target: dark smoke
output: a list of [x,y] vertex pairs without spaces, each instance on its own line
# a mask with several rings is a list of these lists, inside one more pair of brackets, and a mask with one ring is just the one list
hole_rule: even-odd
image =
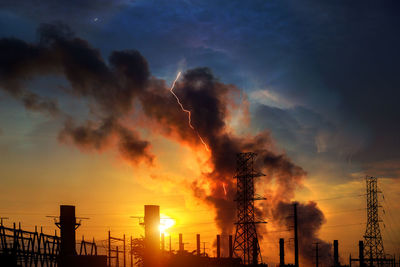
[[60,133],[59,140],[66,142],[70,142],[85,150],[101,150],[107,147],[113,139],[117,139],[117,143],[122,156],[135,164],[142,159],[151,163],[153,158],[149,151],[151,145],[146,141],[141,140],[136,132],[122,124],[121,119],[133,110],[132,102],[136,93],[144,90],[150,75],[146,61],[138,51],[118,51],[111,54],[108,66],[103,60],[99,51],[90,46],[86,41],[75,37],[71,30],[64,24],[42,24],[38,30],[39,43],[33,44],[11,38],[0,39],[0,87],[13,97],[22,102],[27,109],[35,111],[44,111],[56,116],[62,114],[55,100],[51,100],[33,93],[27,89],[26,82],[40,75],[60,75],[66,77],[72,87],[70,91],[74,96],[88,99],[91,108],[95,107],[94,113],[97,118],[82,125],[77,125],[76,120],[66,115],[61,116],[65,121],[64,129]]
[[[264,185],[274,179],[277,185],[275,198],[284,197],[293,198],[295,189],[301,185],[301,180],[306,174],[304,170],[290,161],[286,155],[275,153],[272,148],[272,140],[266,131],[256,136],[247,138],[236,136],[225,123],[229,115],[229,106],[234,105],[229,97],[238,90],[235,86],[219,82],[208,68],[197,68],[186,72],[181,80],[177,82],[175,92],[181,100],[185,108],[192,111],[192,123],[209,147],[211,151],[210,163],[213,167],[212,171],[203,175],[203,181],[199,180],[193,182],[192,186],[195,196],[204,199],[216,208],[216,224],[222,230],[222,234],[232,234],[235,218],[235,205],[233,201],[235,197],[235,182],[233,178],[236,166],[236,154],[245,151],[255,151],[258,155],[256,167],[268,176],[261,178]],[[158,121],[165,133],[197,146],[202,146],[198,138],[188,126],[186,114],[181,112],[173,96],[164,88],[165,84],[160,81],[154,81],[151,88],[140,97],[146,116]],[[201,185],[205,182],[211,185],[211,193],[207,194]],[[226,197],[222,185],[226,185],[227,192]],[[259,210],[258,214],[266,214]]]
[[[332,265],[331,244],[324,241],[317,237],[322,225],[326,222],[324,215],[315,202],[311,201],[305,204],[299,203],[297,205],[298,222],[299,242],[299,252],[305,265],[311,266],[314,261],[315,263],[315,247],[314,243],[319,243],[319,257],[320,263],[322,263],[326,266]],[[285,202],[280,202],[272,209],[272,218],[274,222],[289,228],[293,228],[293,203]]]

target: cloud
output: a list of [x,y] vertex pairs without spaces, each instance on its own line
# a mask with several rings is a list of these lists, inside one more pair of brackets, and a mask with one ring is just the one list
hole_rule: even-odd
[[[69,140],[74,144],[83,149],[92,149],[101,151],[109,142],[112,137],[117,138],[121,155],[135,164],[141,158],[151,163],[153,157],[149,151],[150,144],[146,141],[142,141],[134,130],[123,125],[122,118],[128,115],[132,110],[132,103],[134,96],[138,90],[143,90],[149,78],[149,72],[146,60],[136,51],[117,51],[110,55],[110,66],[104,61],[97,50],[92,47],[84,40],[75,37],[71,30],[65,24],[57,24],[42,24],[38,30],[40,43],[34,44],[28,43],[17,39],[7,38],[0,39],[1,62],[0,67],[0,87],[13,97],[21,101],[27,109],[37,111],[45,111],[55,116],[60,115],[60,119],[66,120],[64,128],[60,133],[60,140],[64,141]],[[74,119],[60,111],[56,100],[52,100],[45,96],[37,95],[26,88],[25,81],[30,80],[38,75],[64,75],[71,85],[71,93],[75,96],[87,99],[88,103],[93,103],[91,110],[97,118],[97,122],[89,121],[84,125],[77,125]]]

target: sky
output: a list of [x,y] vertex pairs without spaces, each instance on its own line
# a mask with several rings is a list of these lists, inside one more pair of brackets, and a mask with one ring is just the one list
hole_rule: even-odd
[[[46,231],[53,232],[55,227],[49,215],[58,215],[60,204],[76,204],[78,216],[91,218],[83,221],[77,234],[103,242],[109,229],[116,235],[140,236],[144,231],[133,216],[142,216],[144,204],[160,204],[162,216],[175,219],[175,225],[168,230],[173,239],[182,232],[190,250],[195,248],[195,234],[201,232],[212,256],[215,234],[230,234],[233,211],[235,153],[244,150],[255,150],[261,158],[257,164],[266,176],[258,179],[256,192],[267,197],[266,204],[257,204],[262,218],[269,223],[260,230],[264,262],[278,262],[278,237],[284,237],[291,249],[289,225],[282,219],[286,211],[282,205],[297,201],[304,205],[305,223],[313,224],[314,230],[306,241],[321,240],[328,244],[339,239],[341,258],[347,262],[348,254],[357,255],[358,240],[362,240],[366,225],[365,176],[377,176],[381,192],[381,227],[386,253],[400,253],[399,216],[396,212],[400,207],[400,165],[399,86],[400,38],[398,33],[400,4],[395,1],[227,1],[153,1],[149,0],[19,1],[0,0],[0,216],[10,218],[4,223],[21,222],[24,228],[31,229],[36,225],[43,225]],[[170,91],[178,72],[182,72],[174,89],[184,107],[192,112],[191,123]]]

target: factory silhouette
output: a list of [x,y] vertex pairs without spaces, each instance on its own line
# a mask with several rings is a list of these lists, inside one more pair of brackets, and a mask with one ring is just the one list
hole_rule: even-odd
[[[22,229],[21,224],[10,227],[6,227],[1,219],[0,232],[0,266],[9,267],[25,266],[94,267],[134,266],[153,267],[186,266],[191,267],[210,266],[269,266],[263,262],[256,225],[266,223],[256,217],[254,201],[265,199],[255,194],[254,179],[264,175],[254,169],[254,161],[257,154],[250,152],[237,154],[236,182],[237,192],[235,200],[237,219],[235,224],[236,228],[234,235],[228,235],[229,241],[227,248],[222,246],[221,235],[216,235],[216,255],[210,256],[201,245],[201,233],[196,234],[196,251],[186,251],[183,234],[179,234],[179,245],[178,250],[172,250],[171,235],[167,241],[165,236],[160,231],[160,205],[144,205],[144,214],[139,223],[144,226],[145,234],[143,238],[115,237],[108,231],[107,249],[105,255],[100,255],[95,240],[89,241],[83,240],[76,242],[76,229],[81,225],[75,213],[75,206],[67,205],[60,205],[60,215],[55,218],[55,224],[60,230],[60,235],[45,234],[35,226],[35,231],[31,232]],[[385,254],[382,237],[380,232],[378,211],[379,205],[377,196],[379,192],[376,177],[366,177],[367,191],[367,224],[365,234],[362,239],[358,242],[359,252],[356,257],[352,256],[346,261],[340,258],[339,251],[339,240],[333,240],[333,250],[330,267],[358,266],[362,267],[373,266],[387,266],[393,267],[400,266],[400,261],[393,256]],[[309,266],[301,262],[300,251],[305,248],[299,246],[302,234],[299,224],[298,203],[292,202],[294,253],[294,259],[285,258],[285,240],[281,238],[275,242],[279,250],[279,267],[292,267]],[[313,266],[320,267],[319,242],[307,244],[314,247],[315,257]],[[221,250],[228,251],[227,255],[222,255]]]

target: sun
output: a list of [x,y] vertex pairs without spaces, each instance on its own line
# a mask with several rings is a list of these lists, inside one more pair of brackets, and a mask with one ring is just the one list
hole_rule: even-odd
[[161,216],[159,228],[160,232],[160,234],[165,234],[163,235],[167,236],[170,234],[167,232],[167,228],[168,229],[175,225],[175,220],[171,218],[168,216],[162,214]]

